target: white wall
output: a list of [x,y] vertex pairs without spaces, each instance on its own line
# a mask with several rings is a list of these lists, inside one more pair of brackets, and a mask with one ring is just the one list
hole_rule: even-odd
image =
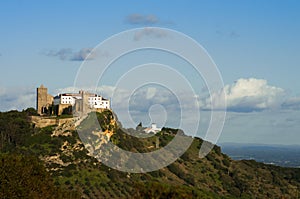
[[[99,95],[95,96],[91,96],[88,98],[88,102],[91,108],[103,108],[110,109],[110,104],[109,100],[102,100],[104,99],[100,96]],[[60,95],[60,98],[54,99],[54,105],[65,104],[69,104],[73,106],[74,105],[76,100],[75,97],[70,96],[66,96]],[[80,99],[82,97],[77,97],[77,99]]]

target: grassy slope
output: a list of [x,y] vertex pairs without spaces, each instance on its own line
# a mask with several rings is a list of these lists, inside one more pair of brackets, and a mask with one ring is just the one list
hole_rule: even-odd
[[[153,172],[142,174],[131,174],[118,171],[111,169],[100,163],[95,159],[87,155],[87,151],[78,143],[79,137],[75,131],[70,131],[73,136],[65,136],[51,137],[54,127],[48,127],[41,129],[33,129],[26,120],[28,113],[24,112],[20,113],[14,112],[12,113],[0,113],[1,133],[5,134],[3,142],[2,150],[12,154],[12,152],[25,155],[33,155],[45,161],[45,165],[57,187],[65,187],[72,192],[79,192],[84,196],[88,198],[139,198],[143,197],[164,198],[176,198],[180,197],[189,198],[263,198],[267,197],[274,198],[295,198],[297,194],[297,187],[299,187],[300,177],[300,170],[266,165],[252,161],[234,161],[224,154],[222,154],[220,148],[216,146],[205,158],[199,159],[198,152],[202,142],[200,138],[195,139],[187,152],[172,164],[165,168]],[[111,113],[105,112],[98,115],[101,125],[101,127],[113,129],[116,133],[110,139],[120,147],[126,150],[144,152],[150,151],[156,149],[148,147],[155,145],[155,137],[139,139],[128,135],[118,128],[107,125],[110,124]],[[164,146],[174,137],[172,129],[165,129],[162,133],[158,135],[160,142],[160,146]],[[54,161],[44,160],[48,157],[56,157],[63,162],[63,165]],[[14,137],[10,139],[8,135],[12,130]]]

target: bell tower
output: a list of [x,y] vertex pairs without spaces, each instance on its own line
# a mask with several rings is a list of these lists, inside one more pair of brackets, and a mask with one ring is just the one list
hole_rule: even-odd
[[45,113],[46,109],[52,104],[53,98],[52,96],[48,94],[48,90],[43,84],[38,88],[37,89],[37,96],[36,103],[37,101],[36,107],[37,113],[41,115]]

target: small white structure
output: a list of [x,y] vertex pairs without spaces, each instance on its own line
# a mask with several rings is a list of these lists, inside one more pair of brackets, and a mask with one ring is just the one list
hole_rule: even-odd
[[[76,102],[76,100],[81,100],[82,98],[82,91],[78,92],[80,93],[69,93],[59,94],[56,96],[54,98],[53,104],[56,105],[61,105],[61,104],[74,106]],[[88,103],[91,109],[92,108],[97,108],[110,109],[110,101],[107,99],[106,99],[99,95],[95,94],[88,93]]]
[[151,133],[151,132],[155,134],[159,132],[160,130],[161,132],[161,128],[157,128],[157,127],[156,123],[152,123],[151,126],[152,127],[145,128],[143,131],[146,133]]

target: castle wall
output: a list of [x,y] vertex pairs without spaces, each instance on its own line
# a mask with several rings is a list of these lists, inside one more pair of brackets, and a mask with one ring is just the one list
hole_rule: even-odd
[[[35,127],[40,128],[46,127],[47,126],[60,125],[71,122],[74,122],[79,119],[75,117],[69,118],[60,118],[62,119],[54,118],[49,118],[38,116],[30,116],[30,121],[35,124]],[[75,131],[75,127],[74,125],[74,129]]]
[[35,124],[35,127],[42,128],[47,126],[56,125],[57,125],[57,123],[56,118],[45,118],[38,116],[30,116],[30,118],[31,122]]
[[54,100],[53,96],[49,94],[47,94],[47,104],[53,105],[51,104],[53,104],[53,100]]
[[62,115],[64,111],[65,110],[71,114],[72,112],[72,106],[69,104],[59,104],[58,106],[58,110],[57,115]]

